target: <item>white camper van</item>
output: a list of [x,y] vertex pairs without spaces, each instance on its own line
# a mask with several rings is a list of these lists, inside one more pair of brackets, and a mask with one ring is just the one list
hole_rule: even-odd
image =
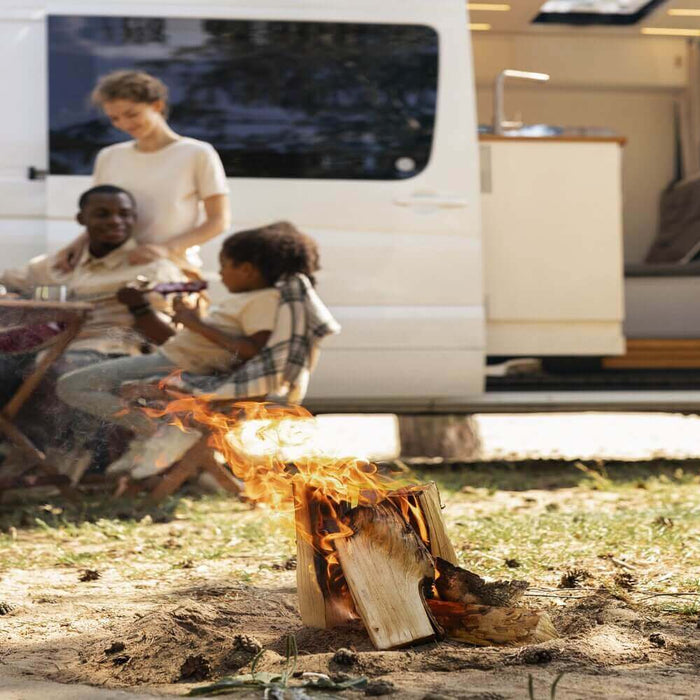
[[[625,338],[691,340],[700,334],[700,312],[674,325],[657,279],[637,284],[632,328],[626,324],[624,264],[641,262],[656,227],[658,197],[674,175],[674,105],[687,86],[690,51],[682,39],[642,37],[637,23],[647,23],[660,2],[618,2],[624,23],[580,26],[553,22],[546,14],[575,14],[577,0],[557,0],[555,13],[543,12],[544,0],[474,4],[470,19],[464,0],[210,0],[206,2],[6,0],[0,1],[0,50],[4,106],[0,136],[0,236],[5,267],[61,246],[76,236],[75,202],[87,186],[97,150],[122,138],[88,103],[88,92],[100,74],[132,66],[160,76],[172,89],[171,121],[178,132],[208,141],[218,149],[229,177],[235,229],[287,218],[320,241],[323,267],[318,286],[344,330],[326,345],[312,382],[308,403],[315,407],[425,411],[637,407],[700,408],[700,383],[632,372]],[[544,359],[544,371],[526,375],[507,373],[512,358]],[[205,269],[216,279],[217,241],[204,249]],[[695,279],[681,276],[678,296],[693,294]],[[557,373],[566,363],[580,372]],[[653,134],[655,147],[642,147]]]

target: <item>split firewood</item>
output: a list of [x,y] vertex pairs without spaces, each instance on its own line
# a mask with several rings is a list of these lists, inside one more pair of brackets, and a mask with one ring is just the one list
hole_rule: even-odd
[[441,600],[451,602],[497,606],[509,606],[520,600],[529,586],[528,582],[520,580],[487,582],[477,574],[453,565],[444,559],[436,557],[436,567],[439,574],[435,582],[436,589]]
[[335,543],[340,563],[356,609],[362,620],[375,647],[380,650],[392,649],[435,636],[436,630],[423,594],[424,584],[434,576],[434,561],[421,540],[392,507],[379,505],[374,507],[358,507],[349,512],[344,520],[352,529],[354,534]]
[[332,587],[327,577],[328,569],[327,563],[320,552],[319,544],[318,525],[321,514],[321,504],[312,498],[308,491],[295,489],[295,494],[298,505],[295,514],[297,533],[297,589],[300,614],[305,625],[322,629],[328,629],[344,624],[357,617],[350,599],[343,596],[340,590]]
[[514,646],[534,644],[557,638],[558,635],[547,613],[525,608],[498,607],[433,600],[429,600],[428,604],[436,621],[443,629],[448,637],[454,640],[480,646],[503,645]]
[[[416,505],[422,516],[422,520],[420,524],[416,522],[412,523],[418,534],[424,536],[429,544],[430,553],[435,557],[439,557],[454,564],[458,563],[455,551],[448,535],[442,513],[442,507],[438,490],[434,481],[424,485],[406,490],[400,490],[388,495],[388,500],[396,507],[399,512],[409,512],[406,506],[407,499],[414,499]],[[415,518],[409,516],[409,521]]]

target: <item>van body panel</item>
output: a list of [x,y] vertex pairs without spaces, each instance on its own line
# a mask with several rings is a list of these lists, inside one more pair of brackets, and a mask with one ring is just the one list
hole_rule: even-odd
[[[309,388],[308,399],[312,401],[328,399],[354,405],[379,400],[384,401],[389,400],[400,403],[414,401],[419,409],[427,409],[438,400],[453,401],[465,396],[464,387],[468,387],[474,374],[483,372],[483,364],[477,353],[471,353],[460,350],[416,350],[362,349],[355,350],[328,348],[323,351]],[[474,399],[483,395],[480,386],[473,394]],[[430,394],[425,388],[430,386]]]
[[[324,343],[324,349],[345,348],[349,349],[364,348],[372,349],[435,350],[453,349],[462,350],[478,350],[483,347],[483,331],[484,319],[481,312],[467,307],[411,306],[393,307],[389,306],[363,307],[334,306],[334,315],[343,327],[343,335],[330,338]],[[420,333],[416,332],[417,327],[421,329]]]
[[[88,2],[47,2],[28,5],[34,38],[31,50],[34,62],[55,71],[58,64],[48,61],[46,28],[53,16],[66,18],[83,16],[165,18],[167,31],[176,32],[180,18],[276,22],[317,22],[426,27],[436,35],[438,55],[434,126],[429,160],[415,175],[390,179],[336,178],[230,177],[232,217],[236,230],[287,218],[319,241],[323,269],[319,275],[319,291],[344,327],[343,334],[328,341],[310,387],[314,397],[385,397],[426,401],[482,392],[485,343],[478,156],[471,48],[463,0],[385,0],[381,3],[365,0],[329,0],[299,3],[295,0],[269,0],[259,3],[230,1],[192,5],[183,1],[131,3],[108,0],[97,7]],[[41,80],[22,80],[23,101],[34,108],[36,122],[30,140],[36,152],[24,149],[17,156],[16,185],[34,193],[33,204],[19,202],[9,186],[0,188],[0,196],[15,202],[17,215],[32,221],[38,232],[36,251],[57,250],[79,232],[74,222],[76,198],[90,186],[90,176],[52,173],[45,184],[24,181],[28,164],[46,168],[49,158],[46,146],[48,127],[46,84],[54,84],[44,70]],[[202,247],[207,279],[217,278],[219,240]],[[28,46],[11,59],[21,65],[30,51]],[[17,250],[12,265],[26,261],[25,250]],[[72,48],[78,53],[90,43],[77,41]],[[92,71],[90,60],[71,62]],[[161,54],[149,45],[137,53]],[[223,291],[215,281],[211,292],[215,298]],[[128,64],[129,52],[115,53]],[[0,12],[0,28],[9,26]],[[111,47],[98,47],[106,56]]]

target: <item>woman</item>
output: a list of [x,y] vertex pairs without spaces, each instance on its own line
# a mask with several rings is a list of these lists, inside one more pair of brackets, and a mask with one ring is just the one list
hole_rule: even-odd
[[[100,79],[92,93],[92,102],[101,108],[114,126],[131,136],[133,140],[104,148],[97,155],[94,172],[94,185],[112,184],[132,192],[137,202],[138,220],[134,235],[139,244],[130,257],[130,262],[135,265],[149,262],[159,257],[169,257],[191,273],[201,266],[196,247],[226,231],[230,224],[228,189],[225,173],[218,154],[210,144],[178,135],[166,122],[168,89],[160,80],[144,72],[132,71],[116,71]],[[87,240],[82,236],[58,254],[56,267],[68,271],[76,265]]]

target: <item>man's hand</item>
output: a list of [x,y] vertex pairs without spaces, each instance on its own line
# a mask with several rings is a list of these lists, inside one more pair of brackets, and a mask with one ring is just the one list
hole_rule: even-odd
[[162,258],[168,258],[170,252],[168,248],[164,246],[153,244],[143,244],[131,251],[128,256],[129,265],[137,265],[146,264]]
[[173,308],[174,312],[173,319],[176,323],[180,323],[186,327],[195,326],[201,322],[201,318],[199,304],[199,299],[194,303],[188,301],[183,297],[176,297],[173,301]]
[[133,308],[145,305],[149,302],[143,291],[133,287],[126,286],[119,289],[116,296],[118,301],[128,307]]

